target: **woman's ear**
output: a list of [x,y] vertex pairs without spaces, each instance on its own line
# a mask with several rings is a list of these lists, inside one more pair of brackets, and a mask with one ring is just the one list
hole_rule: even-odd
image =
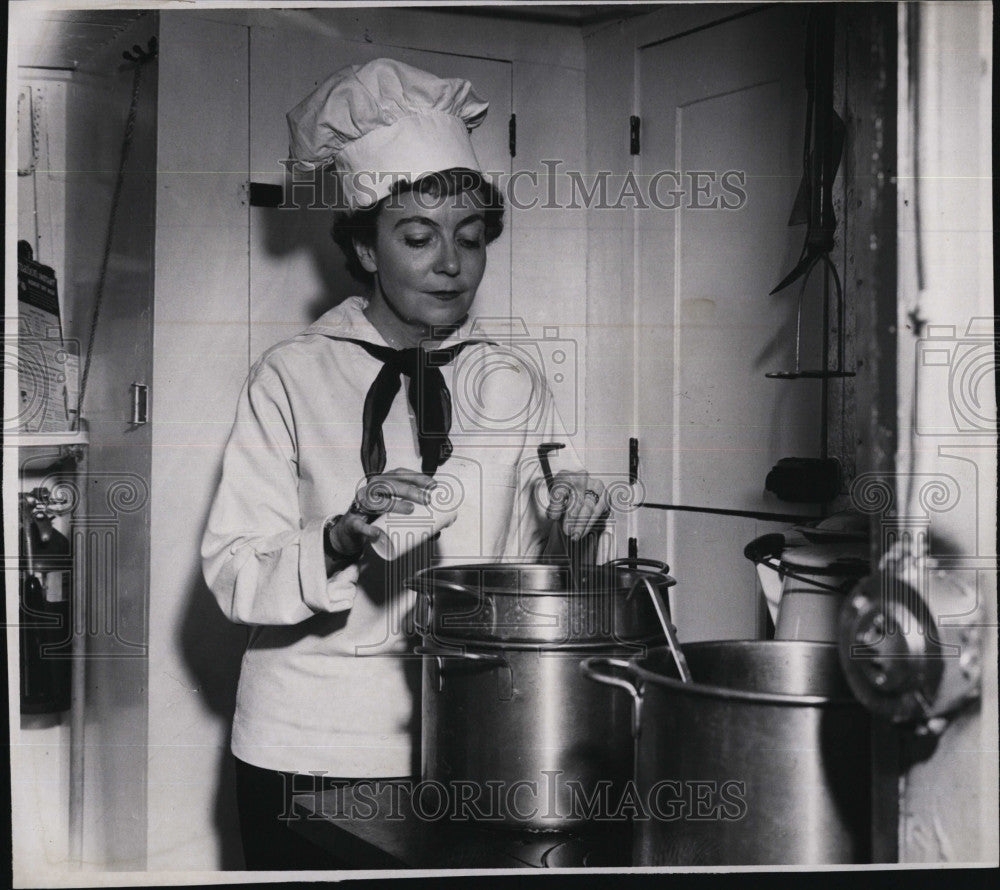
[[377,271],[377,265],[374,247],[372,244],[367,244],[356,238],[352,239],[353,247],[360,263],[367,273],[375,274]]

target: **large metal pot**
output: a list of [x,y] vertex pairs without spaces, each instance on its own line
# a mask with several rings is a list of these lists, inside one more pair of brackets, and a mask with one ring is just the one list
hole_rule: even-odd
[[635,763],[636,793],[645,808],[634,824],[634,866],[685,865],[830,864],[867,862],[870,857],[870,746],[868,713],[851,695],[841,671],[836,645],[802,641],[721,641],[683,645],[694,682],[681,683],[671,653],[665,648],[651,650],[645,658],[591,657],[580,666],[591,679],[627,690],[633,698],[636,718]]
[[642,579],[648,579],[663,595],[674,582],[663,564],[644,560],[611,562],[592,574],[584,590],[570,589],[565,565],[505,564],[433,568],[420,573],[409,583],[420,595],[423,643],[415,650],[423,656],[422,707],[422,778],[437,798],[447,795],[453,815],[508,828],[558,830],[584,823],[595,787],[622,788],[631,778],[633,747],[629,698],[619,689],[595,687],[580,674],[580,661],[590,654],[627,658],[662,642],[663,636]]

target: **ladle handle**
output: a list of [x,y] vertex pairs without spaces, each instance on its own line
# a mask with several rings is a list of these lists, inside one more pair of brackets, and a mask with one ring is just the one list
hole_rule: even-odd
[[670,620],[669,608],[663,600],[657,588],[644,576],[639,579],[637,583],[643,583],[646,587],[652,600],[653,605],[663,629],[670,650],[681,680],[686,683],[690,683],[692,679],[691,673],[676,635],[676,629]]

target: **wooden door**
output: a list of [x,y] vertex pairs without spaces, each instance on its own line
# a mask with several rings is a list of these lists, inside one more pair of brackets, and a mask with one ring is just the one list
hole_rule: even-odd
[[[250,180],[280,184],[284,172],[279,162],[288,155],[288,133],[284,115],[324,79],[341,67],[387,56],[446,77],[465,77],[491,106],[484,123],[471,134],[476,154],[486,171],[510,174],[507,128],[511,110],[511,66],[509,62],[344,40],[331,35],[330,28],[316,28],[314,18],[291,17],[275,20],[275,27],[253,26],[250,45]],[[296,333],[360,287],[345,271],[343,255],[329,236],[334,214],[329,210],[251,208],[250,212],[250,333],[249,356],[252,362],[267,347]],[[477,314],[489,316],[510,315],[511,236],[507,232],[489,247],[487,270],[476,301]],[[322,21],[328,26],[334,22],[329,14]]]
[[[650,501],[713,507],[807,513],[764,492],[766,472],[783,456],[818,457],[820,452],[819,389],[817,382],[767,380],[764,373],[794,366],[796,285],[772,297],[767,294],[797,262],[805,228],[786,226],[801,177],[806,95],[803,76],[805,10],[783,4],[646,46],[639,51],[639,108],[642,122],[641,181],[651,183],[660,171],[676,171],[680,177],[660,176],[658,194],[663,205],[680,200],[677,209],[640,209],[636,212],[638,255],[638,426],[645,497]],[[746,542],[772,528],[754,520],[643,510],[639,531],[641,548],[651,552],[665,547],[678,585],[674,591],[675,615],[682,639],[750,638],[760,634],[762,616],[753,565],[741,555]],[[818,339],[816,281],[807,293],[803,362],[815,362]]]

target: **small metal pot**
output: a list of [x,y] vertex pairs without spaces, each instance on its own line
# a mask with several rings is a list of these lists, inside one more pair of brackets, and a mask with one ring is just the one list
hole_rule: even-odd
[[664,641],[642,578],[647,578],[663,592],[675,583],[662,563],[621,560],[592,572],[585,590],[568,590],[565,566],[536,564],[505,564],[435,568],[419,573],[409,584],[420,593],[423,642],[415,651],[423,656],[422,705],[422,777],[437,797],[448,796],[453,816],[516,829],[561,830],[580,825],[593,816],[593,795],[613,787],[618,794],[631,776],[633,753],[629,697],[618,689],[598,689],[581,675],[579,662],[589,654],[628,658]]
[[689,644],[683,647],[695,682],[680,682],[671,652],[660,647],[641,659],[591,657],[580,668],[591,679],[626,690],[633,696],[636,720],[635,779],[637,794],[645,809],[634,822],[633,864],[639,866],[685,865],[830,864],[867,862],[870,856],[870,725],[868,713],[852,696],[841,671],[836,645],[801,641],[726,641]]

